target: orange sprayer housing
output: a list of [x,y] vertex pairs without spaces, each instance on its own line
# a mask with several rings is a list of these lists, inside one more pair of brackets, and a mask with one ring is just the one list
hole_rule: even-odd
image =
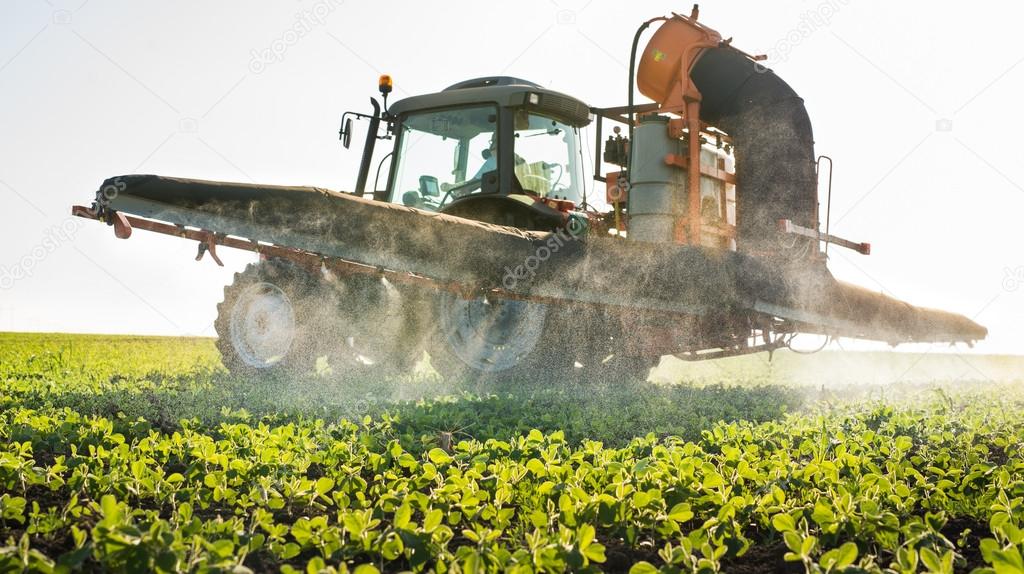
[[691,87],[689,71],[705,48],[717,47],[722,41],[721,35],[716,31],[700,24],[694,19],[674,14],[672,18],[666,20],[654,33],[640,57],[637,75],[637,87],[642,94],[660,104],[663,109],[674,111],[683,109],[683,95],[692,95],[699,100],[699,93],[687,94]]

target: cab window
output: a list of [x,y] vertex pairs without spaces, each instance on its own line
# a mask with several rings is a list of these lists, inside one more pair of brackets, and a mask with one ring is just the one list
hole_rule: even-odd
[[481,175],[497,169],[497,108],[492,105],[436,110],[411,114],[403,119],[399,129],[399,138],[392,201],[421,209],[436,210],[454,199],[479,190],[479,179]]

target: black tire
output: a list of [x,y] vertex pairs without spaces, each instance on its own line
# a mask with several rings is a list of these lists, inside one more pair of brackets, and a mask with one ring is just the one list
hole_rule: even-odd
[[[389,289],[376,277],[358,276],[335,278],[312,273],[287,259],[269,259],[247,266],[244,271],[235,275],[234,282],[225,288],[223,302],[219,304],[215,329],[218,335],[217,343],[224,365],[234,374],[250,377],[261,376],[301,376],[315,371],[322,375],[342,376],[389,375],[410,367],[414,361],[397,349],[398,334],[405,327],[399,322],[402,315],[393,308],[401,303],[394,291]],[[250,324],[259,320],[259,310],[249,306],[268,302],[286,302],[291,312],[289,322],[282,314],[273,318],[291,331],[275,341],[280,357],[271,352],[271,361],[253,343],[252,331],[259,329]]]
[[[558,339],[557,318],[550,308],[536,303],[502,300],[496,300],[485,303],[481,300],[466,302],[448,293],[434,293],[422,303],[420,311],[426,322],[424,332],[428,333],[424,345],[432,367],[444,379],[471,390],[482,392],[523,388],[538,388],[563,383],[572,370],[572,359],[561,352],[563,345]],[[453,328],[453,317],[470,316],[473,309],[481,309],[491,305],[495,310],[486,312],[490,315],[476,324],[471,318]],[[501,350],[503,343],[513,346],[517,345],[516,336],[525,330],[531,333],[527,336],[535,343],[512,351]],[[478,355],[473,351],[475,343],[485,339],[489,349],[499,349],[500,361],[490,361],[495,355],[488,350]],[[502,314],[502,309],[514,316],[510,322],[486,319]]]
[[329,344],[320,334],[324,314],[336,306],[333,292],[323,289],[319,281],[293,262],[279,259],[270,259],[248,265],[243,271],[235,274],[233,283],[224,288],[224,299],[218,306],[218,314],[214,325],[218,336],[217,345],[224,365],[233,374],[247,377],[285,375],[291,376],[305,374],[315,369],[317,358],[327,352]]
[[433,367],[442,377],[477,391],[521,389],[568,385],[596,386],[648,380],[651,369],[658,365],[661,357],[633,356],[619,352],[624,345],[621,318],[600,309],[548,306],[541,333],[533,349],[511,367],[499,370],[486,370],[468,362],[454,350],[449,333],[445,332],[444,317],[438,314],[438,303],[454,296],[441,294],[421,305],[428,310],[426,332],[430,333],[425,346]]

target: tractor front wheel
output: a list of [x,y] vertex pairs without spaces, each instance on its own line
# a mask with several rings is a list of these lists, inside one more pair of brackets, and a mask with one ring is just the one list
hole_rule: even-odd
[[397,320],[401,315],[394,309],[401,305],[399,294],[378,278],[359,276],[335,278],[312,272],[293,262],[281,259],[269,259],[247,266],[224,291],[224,300],[219,306],[215,328],[218,335],[217,345],[225,365],[232,373],[245,376],[284,375],[297,376],[316,371],[322,374],[348,375],[372,372],[377,375],[406,367],[408,361],[397,359],[394,350],[402,326]]
[[277,258],[248,265],[244,271],[235,274],[234,282],[224,288],[224,301],[219,304],[215,328],[218,335],[217,343],[224,365],[234,374],[247,376],[304,373],[314,368],[316,359],[324,349],[323,339],[318,336],[319,314],[323,309],[332,307],[331,293],[319,287],[319,282],[294,263]]

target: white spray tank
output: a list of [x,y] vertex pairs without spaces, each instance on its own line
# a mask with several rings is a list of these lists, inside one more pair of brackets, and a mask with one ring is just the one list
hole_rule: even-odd
[[674,237],[674,226],[686,208],[685,190],[686,186],[685,172],[666,163],[663,159],[669,154],[681,154],[685,151],[680,140],[668,138],[668,117],[653,114],[642,116],[634,129],[630,149],[628,210],[629,216],[628,239],[645,242],[672,242]]
[[[669,117],[651,114],[642,116],[634,131],[630,157],[630,184],[628,204],[629,216],[628,239],[646,242],[675,242],[677,237],[676,227],[688,211],[688,185],[687,170],[665,161],[668,156],[686,157],[685,141],[670,137],[668,127]],[[699,242],[704,246],[736,250],[735,239],[715,231],[735,224],[735,185],[717,177],[702,174],[700,181],[702,232]],[[710,173],[734,173],[734,161],[731,155],[711,144],[703,144],[700,153],[700,164]]]

